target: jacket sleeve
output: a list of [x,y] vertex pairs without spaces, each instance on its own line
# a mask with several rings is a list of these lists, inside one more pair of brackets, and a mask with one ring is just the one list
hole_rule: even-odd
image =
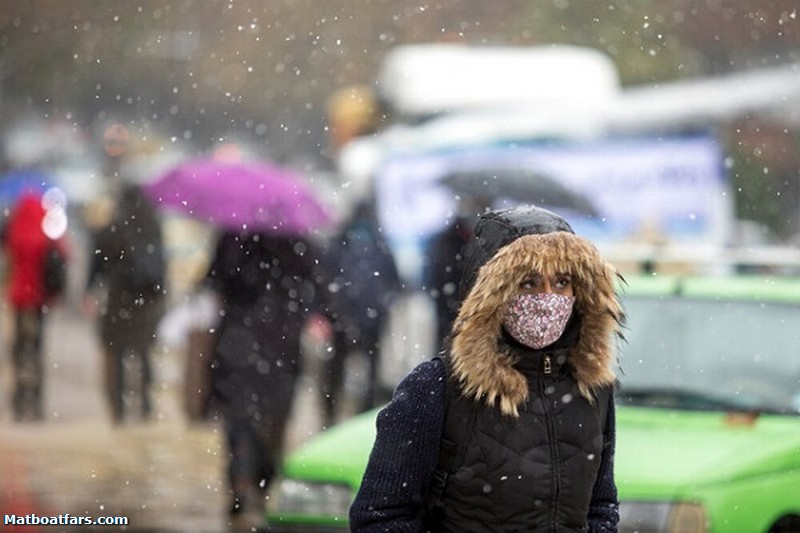
[[588,519],[590,533],[614,533],[618,532],[619,512],[619,504],[617,490],[614,475],[614,465],[616,430],[615,425],[615,406],[612,392],[608,400],[609,404],[604,432],[604,445],[599,472],[593,490]]
[[423,507],[423,495],[428,486],[437,463],[445,413],[445,372],[442,362],[436,360],[421,363],[399,384],[390,403],[380,411],[376,423],[377,435],[360,488],[350,509],[350,526],[352,532],[419,532],[423,530],[421,519]]

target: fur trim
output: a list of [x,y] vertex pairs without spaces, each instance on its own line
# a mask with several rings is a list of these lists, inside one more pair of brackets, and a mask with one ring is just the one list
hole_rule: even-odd
[[582,316],[579,340],[569,351],[568,358],[582,395],[593,402],[593,389],[611,384],[615,381],[613,335],[621,335],[623,312],[615,291],[616,270],[603,260],[594,246],[584,239],[568,232],[554,232],[540,235],[524,235],[502,248],[480,269],[474,285],[463,302],[453,326],[451,352],[453,371],[464,395],[482,401],[491,406],[498,405],[504,414],[517,417],[519,408],[528,400],[528,386],[525,377],[513,366],[516,361],[501,340],[502,319],[507,304],[517,292],[519,285],[534,272],[549,276],[559,273],[571,274],[575,298],[574,309]]

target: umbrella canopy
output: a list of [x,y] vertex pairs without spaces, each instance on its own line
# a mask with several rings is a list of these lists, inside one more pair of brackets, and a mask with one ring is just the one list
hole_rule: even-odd
[[460,195],[469,197],[488,206],[495,200],[504,198],[523,203],[528,203],[548,207],[565,208],[586,216],[598,216],[598,212],[590,200],[583,195],[563,185],[554,179],[541,173],[522,168],[511,167],[494,169],[472,169],[455,171],[442,178],[442,183]]
[[285,235],[302,235],[325,226],[331,222],[331,217],[306,184],[303,177],[288,169],[263,162],[238,161],[234,162],[209,159],[200,159],[179,164],[144,186],[145,194],[157,204],[181,211],[190,216],[229,229],[249,229]]

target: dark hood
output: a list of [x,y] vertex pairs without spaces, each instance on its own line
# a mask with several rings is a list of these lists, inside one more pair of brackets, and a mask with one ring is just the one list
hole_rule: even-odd
[[514,367],[520,357],[503,338],[502,318],[508,303],[517,292],[520,283],[534,272],[550,275],[557,273],[571,274],[575,297],[574,312],[578,314],[579,324],[578,340],[568,348],[568,361],[582,394],[591,400],[593,389],[611,384],[615,381],[613,336],[620,333],[623,315],[616,293],[616,273],[612,266],[603,260],[594,246],[585,239],[574,234],[565,220],[550,212],[539,208],[526,207],[489,213],[479,219],[473,239],[465,249],[464,275],[461,290],[466,292],[453,327],[450,357],[453,373],[465,395],[500,407],[503,413],[516,417],[518,409],[528,399],[528,386],[526,377]]
[[548,210],[530,206],[495,211],[487,213],[480,217],[474,229],[473,236],[464,249],[463,272],[459,290],[461,300],[465,297],[474,283],[479,269],[501,248],[523,235],[533,234],[537,235],[560,231],[574,233],[573,229],[562,217]]

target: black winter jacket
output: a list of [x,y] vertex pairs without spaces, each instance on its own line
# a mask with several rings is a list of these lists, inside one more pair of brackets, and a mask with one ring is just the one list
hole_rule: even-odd
[[453,393],[448,394],[445,430],[431,492],[426,499],[426,526],[432,531],[584,531],[590,523],[593,531],[607,530],[616,521],[616,492],[611,469],[614,439],[613,419],[609,428],[608,417],[612,407],[611,388],[599,389],[595,403],[583,398],[565,360],[565,348],[557,348],[538,352],[519,346],[521,360],[515,367],[525,375],[529,386],[529,400],[522,406],[518,417],[503,416],[498,410]]
[[[446,370],[441,360],[436,359],[419,364],[398,386],[393,399],[379,414],[377,421],[377,437],[360,490],[350,510],[351,532],[419,532],[426,531],[423,521],[428,511],[424,496],[431,484],[437,465],[445,418]],[[596,533],[609,533],[617,531],[618,513],[617,493],[613,475],[613,461],[615,438],[615,424],[613,400],[610,396],[603,439],[606,445],[598,461],[599,469],[592,494],[587,517],[588,532]],[[488,531],[503,531],[503,522],[495,521],[489,524]],[[475,525],[470,531],[480,531],[480,525]],[[535,529],[529,531],[548,531]]]

